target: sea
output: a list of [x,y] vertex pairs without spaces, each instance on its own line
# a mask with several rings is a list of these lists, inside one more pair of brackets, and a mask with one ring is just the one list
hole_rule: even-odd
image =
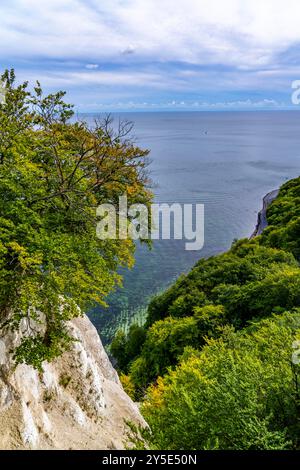
[[[250,236],[255,227],[263,196],[270,191],[276,189],[286,181],[299,175],[300,171],[300,111],[254,111],[250,112],[154,112],[120,113],[113,115],[116,120],[123,119],[134,123],[132,135],[138,146],[150,150],[149,176],[152,180],[152,189],[157,203],[204,204],[204,247],[197,251],[186,251],[185,240],[155,240],[151,249],[138,242],[136,246],[134,269],[120,271],[123,276],[123,286],[107,298],[108,308],[97,307],[88,313],[106,346],[119,328],[127,332],[132,323],[143,324],[146,317],[147,305],[153,296],[163,291],[181,275],[189,271],[200,258],[206,258],[230,249],[233,240]],[[102,116],[86,115],[85,119],[91,121]]]

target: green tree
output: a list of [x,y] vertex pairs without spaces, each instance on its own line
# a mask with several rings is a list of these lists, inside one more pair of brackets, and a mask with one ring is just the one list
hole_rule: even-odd
[[291,363],[293,341],[300,336],[300,311],[264,320],[251,326],[248,331],[235,333],[229,327],[225,328],[222,337],[217,340],[211,339],[201,352],[189,349],[183,356],[180,365],[149,388],[142,411],[152,431],[148,435],[150,447],[156,449],[216,449],[249,450],[299,448],[299,390],[297,384],[299,380],[299,366]]
[[15,352],[17,362],[26,362],[40,368],[43,360],[48,360],[62,353],[72,340],[66,322],[96,303],[105,304],[105,296],[122,281],[117,271],[120,266],[131,266],[133,262],[134,244],[132,240],[101,240],[96,237],[96,207],[103,202],[117,206],[119,196],[127,193],[129,204],[136,202],[148,204],[151,199],[146,171],[148,151],[139,149],[130,139],[131,123],[120,123],[116,130],[110,117],[89,127],[87,123],[70,120],[73,115],[72,107],[64,102],[64,92],[44,96],[38,82],[33,93],[29,93],[26,83],[16,87],[14,71],[6,71],[2,77],[7,99],[0,106],[0,312],[1,329],[16,328],[23,332],[22,339]]
[[121,329],[116,334],[110,346],[110,351],[113,356],[117,362],[117,366],[118,370],[127,373],[130,367],[131,362],[140,354],[141,350],[146,338],[146,332],[144,328],[136,324],[132,324],[129,329],[127,337]]
[[292,252],[297,259],[300,259],[300,203],[300,177],[298,177],[285,183],[280,189],[278,197],[273,202],[267,210],[268,226],[264,231],[261,237],[261,243],[267,246],[280,247]]
[[127,338],[123,330],[118,330],[110,346],[110,351],[112,355],[116,360],[118,369],[121,371],[127,370],[128,364],[128,359],[126,351]]
[[[229,251],[218,256],[200,260],[188,274],[180,277],[174,285],[150,302],[146,327],[146,339],[140,354],[130,366],[130,384],[135,386],[135,396],[144,398],[142,410],[151,429],[142,433],[153,449],[270,449],[299,448],[300,427],[299,365],[291,363],[293,339],[299,339],[300,273],[299,265],[300,253],[300,177],[283,185],[276,200],[269,207],[267,215],[269,225],[260,237],[235,241]],[[137,448],[143,447],[143,439],[137,438]],[[283,314],[287,310],[294,312]]]
[[146,338],[146,333],[145,328],[142,327],[136,324],[132,324],[130,327],[127,338],[126,349],[126,354],[129,360],[133,360],[135,358],[140,354],[141,350]]
[[141,352],[141,356],[134,361],[130,369],[130,373],[134,384],[140,389],[140,393],[159,375],[166,373],[169,366],[176,364],[178,358],[183,352],[186,345],[195,346],[199,345],[199,333],[196,320],[192,317],[187,317],[178,319],[169,317],[165,319],[155,322],[149,330]]

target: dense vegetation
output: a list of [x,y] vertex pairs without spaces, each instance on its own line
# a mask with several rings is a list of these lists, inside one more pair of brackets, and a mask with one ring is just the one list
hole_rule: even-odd
[[156,384],[150,387],[143,408],[143,412],[152,430],[152,435],[147,436],[152,447],[172,449],[284,449],[299,446],[299,414],[300,410],[297,369],[291,365],[291,346],[296,337],[300,338],[300,311],[263,320],[240,332],[234,333],[232,328],[228,327],[223,330],[221,338],[208,340],[208,344],[200,351],[186,348],[178,366],[163,378],[159,378]]
[[[141,433],[150,447],[157,449],[275,449],[300,448],[300,386],[299,382],[300,342],[300,177],[283,185],[277,198],[270,207],[267,214],[269,225],[260,237],[236,241],[228,252],[206,260],[200,260],[188,275],[180,277],[172,287],[151,301],[145,328],[133,324],[127,336],[119,331],[111,346],[111,350],[118,362],[124,387],[132,397],[142,401],[142,410],[151,428]],[[147,152],[135,146],[128,137],[131,127],[128,123],[121,123],[116,130],[109,118],[90,127],[86,123],[72,120],[72,107],[64,102],[64,92],[44,96],[39,82],[31,93],[26,82],[16,86],[14,71],[6,71],[1,77],[5,91],[5,101],[0,104],[0,325],[1,336],[8,329],[17,329],[19,341],[14,352],[16,363],[25,362],[41,369],[44,360],[51,360],[67,349],[72,340],[66,322],[97,303],[104,304],[106,296],[120,283],[119,267],[132,265],[135,244],[130,240],[101,240],[96,237],[96,207],[103,202],[117,206],[119,196],[126,193],[130,204],[136,202],[148,204],[151,200],[145,168]],[[142,448],[145,444],[137,432],[135,437],[137,446]]]
[[14,328],[22,332],[21,340],[15,351],[16,361],[28,363],[40,368],[43,360],[50,360],[63,352],[72,341],[65,322],[96,303],[104,303],[106,295],[120,282],[119,267],[131,265],[133,261],[134,243],[130,240],[101,240],[96,237],[96,207],[103,202],[117,206],[119,196],[127,193],[129,205],[134,202],[149,203],[151,195],[147,189],[147,176],[145,172],[147,152],[135,146],[128,136],[131,129],[130,123],[120,123],[115,130],[109,117],[91,127],[84,122],[71,120],[73,114],[72,107],[63,101],[64,92],[44,96],[39,82],[31,93],[27,83],[16,85],[14,71],[6,71],[1,78],[5,93],[5,101],[0,104],[0,321],[1,334],[7,328]]
[[293,253],[296,258],[300,261],[300,187],[299,178],[297,178],[288,182],[281,187],[279,196],[272,204],[269,208],[267,214],[269,226],[265,230],[262,235],[262,243],[267,246],[278,247],[282,248]]
[[117,335],[111,347],[119,362],[124,386],[133,397],[143,401],[142,409],[152,431],[147,437],[150,447],[165,449],[274,449],[299,447],[300,419],[299,365],[292,362],[293,342],[300,337],[300,271],[299,267],[300,203],[300,177],[283,185],[277,198],[269,208],[267,214],[269,225],[262,235],[251,240],[236,241],[228,252],[206,260],[200,260],[188,275],[180,277],[174,285],[161,295],[154,298],[149,305],[147,322],[143,331],[138,331],[140,341],[129,355],[130,345],[137,338],[135,326],[127,337]]

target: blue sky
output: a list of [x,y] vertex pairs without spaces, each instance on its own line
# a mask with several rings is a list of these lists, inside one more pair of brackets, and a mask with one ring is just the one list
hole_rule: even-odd
[[0,46],[1,68],[14,67],[20,79],[40,80],[46,91],[64,89],[79,112],[159,110],[187,110],[298,109],[291,102],[291,82],[300,79],[300,0],[84,0],[0,0]]

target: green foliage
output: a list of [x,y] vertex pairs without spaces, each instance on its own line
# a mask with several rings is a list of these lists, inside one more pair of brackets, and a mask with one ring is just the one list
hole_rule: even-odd
[[167,372],[169,366],[176,364],[177,360],[182,354],[187,345],[196,348],[204,345],[206,338],[218,336],[222,328],[226,323],[225,312],[223,306],[208,305],[204,307],[196,307],[194,316],[179,318],[166,317],[166,319],[155,322],[148,331],[145,340],[141,349],[142,361],[140,357],[135,360],[131,366],[130,370],[131,378],[138,388],[137,393],[142,392],[157,376],[162,375]]
[[117,332],[110,346],[110,351],[113,356],[117,361],[117,366],[119,370],[127,373],[129,369],[131,361],[132,361],[140,354],[142,346],[145,340],[146,336],[146,332],[144,328],[136,324],[132,324],[129,329],[128,336],[121,330]]
[[144,356],[140,355],[139,357],[132,362],[129,371],[129,376],[135,388],[135,395],[141,398],[141,393],[140,391],[144,389],[146,385],[150,383],[152,376],[149,377],[148,366],[148,362]]
[[119,196],[127,193],[129,203],[150,203],[151,195],[146,188],[148,181],[145,173],[147,152],[138,148],[128,137],[131,127],[129,123],[121,123],[116,132],[109,117],[90,128],[85,122],[69,121],[73,114],[72,107],[64,102],[64,92],[44,96],[38,82],[33,93],[29,93],[26,83],[16,87],[14,71],[2,74],[6,95],[5,102],[0,105],[0,323],[1,329],[8,328],[22,329],[23,337],[15,353],[16,362],[26,362],[40,368],[43,360],[50,360],[59,355],[69,346],[71,339],[67,327],[67,321],[81,314],[80,312],[98,303],[104,305],[107,294],[120,284],[121,278],[117,271],[120,266],[131,266],[133,262],[134,244],[131,240],[101,240],[96,237],[96,207],[103,202],[117,205]]
[[139,356],[134,359],[128,356],[130,383],[135,385],[135,398],[144,399],[142,411],[150,426],[149,430],[134,430],[132,438],[137,448],[170,449],[299,449],[299,423],[300,407],[299,384],[300,374],[299,365],[292,363],[292,345],[294,340],[300,337],[300,294],[299,244],[300,226],[300,178],[283,185],[278,197],[268,210],[268,227],[259,238],[235,241],[227,253],[199,261],[187,276],[182,276],[165,292],[153,298],[149,305],[146,326],[146,338]]
[[268,226],[262,234],[262,243],[268,246],[276,247],[280,247],[292,252],[297,259],[300,259],[300,177],[299,177],[284,184],[280,189],[279,195],[267,210]]
[[225,326],[227,322],[224,306],[220,305],[208,305],[204,307],[196,307],[194,310],[194,317],[197,324],[199,338],[203,340],[205,338],[218,336],[223,326]]
[[145,328],[142,327],[136,324],[132,324],[130,327],[129,332],[127,338],[126,349],[126,353],[129,358],[134,358],[138,356],[140,354],[141,350],[146,338],[146,333]]
[[136,397],[135,392],[135,387],[130,376],[123,373],[121,373],[120,376],[120,380],[124,390],[127,394],[132,400],[135,400]]
[[110,351],[113,356],[117,361],[117,366],[120,371],[127,373],[131,362],[140,354],[141,350],[146,338],[146,333],[145,328],[134,323],[130,326],[128,334],[126,335],[123,330],[118,330],[110,346]]
[[[221,285],[237,291],[244,286],[252,283],[252,285],[258,284],[267,276],[277,269],[293,267],[299,266],[292,255],[281,250],[260,246],[258,240],[243,240],[233,245],[231,250],[224,254],[207,259],[203,259],[199,261],[187,276],[180,277],[176,283],[160,296],[155,297],[149,305],[148,314],[147,326],[149,326],[155,321],[168,316],[188,316],[192,314],[195,307],[202,307],[206,304],[213,302],[218,303],[217,288]],[[252,311],[245,314],[247,321],[252,315]]]
[[110,346],[110,351],[113,356],[117,361],[118,368],[122,371],[123,370],[127,367],[128,359],[126,352],[126,347],[127,339],[125,333],[121,330],[119,330],[116,334]]
[[42,364],[44,360],[50,362],[54,359],[70,348],[71,343],[75,340],[67,333],[65,328],[60,328],[60,330],[56,330],[52,327],[49,332],[49,338],[44,335],[36,334],[35,336],[25,337],[17,347],[14,353],[14,359],[17,364],[25,362],[26,364],[31,365],[40,371],[42,371]]
[[[260,245],[258,240],[242,240],[234,244],[229,252],[206,260],[200,260],[188,275],[180,278],[175,284],[159,297],[154,298],[149,307],[148,325],[146,339],[141,350],[143,361],[135,360],[132,379],[141,395],[147,385],[166,372],[168,367],[175,365],[185,346],[202,347],[207,337],[217,338],[222,328],[227,324],[239,329],[245,327],[252,319],[265,317],[271,314],[300,306],[300,271],[297,262],[292,254],[276,249]],[[127,365],[135,359],[128,354]],[[139,365],[146,368],[143,372],[138,370]],[[152,321],[161,315],[161,320]]]
[[[180,319],[176,319],[169,317],[167,319],[155,322],[147,333],[147,337],[142,349],[142,358],[145,360],[141,362],[139,357],[133,364],[130,371],[133,381],[140,388],[144,388],[159,375],[166,372],[168,366],[175,363],[179,355],[181,355],[186,345],[197,345],[199,341],[199,337],[196,320],[192,317],[188,317]],[[139,368],[145,369],[141,372]],[[137,384],[136,377],[138,378]]]
[[293,313],[287,313],[254,324],[247,330],[237,333],[227,327],[219,339],[210,339],[201,352],[189,349],[183,356],[178,366],[149,389],[142,408],[143,413],[151,428],[148,438],[150,447],[154,449],[212,449],[253,450],[299,448],[299,422],[300,400],[298,385],[300,377],[299,366],[291,365],[292,344],[295,339],[300,337],[300,311]]

